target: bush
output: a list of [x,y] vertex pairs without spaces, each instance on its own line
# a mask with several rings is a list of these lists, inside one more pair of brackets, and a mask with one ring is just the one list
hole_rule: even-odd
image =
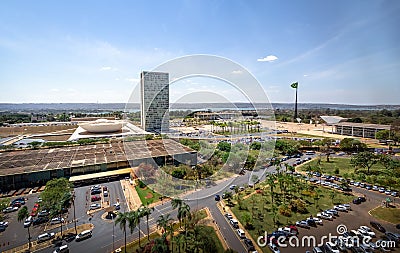
[[288,206],[284,205],[279,208],[279,213],[284,216],[289,217],[290,217],[292,212],[290,208]]
[[146,186],[146,184],[139,180],[139,183],[138,184],[140,188],[145,188]]

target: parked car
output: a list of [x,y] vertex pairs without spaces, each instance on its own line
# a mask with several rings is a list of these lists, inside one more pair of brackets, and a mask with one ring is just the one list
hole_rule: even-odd
[[3,208],[3,213],[8,213],[13,212],[18,210],[18,207],[8,207],[4,209]]
[[245,238],[245,232],[241,229],[237,229],[237,233],[240,238]]
[[391,232],[386,232],[385,235],[386,238],[391,241],[395,241],[397,245],[398,244],[400,243],[400,234]]
[[345,212],[347,212],[347,208],[346,207],[341,205],[336,205],[338,206],[334,206],[334,209],[338,211]]
[[225,217],[229,220],[233,218],[233,216],[229,213],[225,213]]
[[104,191],[103,193],[104,197],[108,197],[109,193],[108,195],[108,191]]
[[33,220],[33,225],[37,225],[48,222],[50,220],[46,217],[41,216],[43,217],[39,217]]
[[330,215],[323,213],[318,213],[317,216],[319,218],[332,221],[333,219],[334,218]]
[[60,217],[62,218],[59,217],[55,217],[57,218],[53,218],[50,222],[51,225],[62,223],[64,222],[64,218]]
[[46,210],[42,210],[42,211],[38,213],[38,217],[44,217],[49,215],[49,212]]
[[0,224],[0,226],[8,227],[9,222],[5,221],[1,221]]
[[365,236],[376,237],[375,233],[368,227],[366,226],[360,226],[358,230],[361,234]]
[[340,253],[340,251],[338,247],[333,243],[331,242],[326,242],[325,246],[326,246],[329,251],[333,253]]
[[309,229],[310,227],[306,221],[302,220],[303,221],[298,221],[296,222],[296,226],[304,228]]
[[101,208],[101,205],[97,203],[93,204],[90,205],[90,210],[93,210]]
[[236,219],[232,219],[231,218],[230,223],[232,226],[232,227],[237,228],[239,227],[238,221]]
[[32,223],[33,219],[33,218],[34,217],[30,216],[26,219],[25,220],[23,224],[24,228],[30,227]]
[[386,231],[386,230],[381,224],[377,222],[371,221],[370,224],[372,227],[383,233],[387,232]]
[[255,249],[255,248],[253,243],[250,239],[246,238],[244,239],[243,240],[243,241],[248,251],[254,251]]
[[49,233],[46,233],[39,235],[37,240],[38,242],[38,243],[49,240],[55,237],[55,233],[53,232]]
[[322,219],[315,217],[311,218],[314,220],[317,225],[323,225],[323,223]]
[[215,199],[214,197],[215,201],[220,201],[221,197],[220,199],[220,195],[216,194],[218,195],[215,195]]
[[280,253],[280,251],[278,247],[273,243],[269,243],[268,246],[273,253]]
[[92,203],[93,202],[101,200],[101,197],[100,196],[92,196],[91,199]]
[[236,186],[237,188],[237,185],[232,185],[228,188],[231,190],[234,190]]

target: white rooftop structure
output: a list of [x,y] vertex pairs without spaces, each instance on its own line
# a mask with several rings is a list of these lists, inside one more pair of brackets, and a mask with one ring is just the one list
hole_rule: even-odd
[[336,124],[340,122],[341,121],[345,120],[347,119],[339,116],[320,116],[320,118],[324,120],[328,125]]
[[97,120],[93,122],[79,124],[79,126],[71,136],[68,140],[72,141],[85,138],[107,138],[133,136],[140,136],[152,133],[143,130],[142,128],[138,127],[127,121],[121,120]]

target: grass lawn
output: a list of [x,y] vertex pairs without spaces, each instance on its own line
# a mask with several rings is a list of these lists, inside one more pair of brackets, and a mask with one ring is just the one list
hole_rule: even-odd
[[370,212],[372,216],[376,217],[375,218],[383,220],[394,224],[398,224],[400,221],[400,209],[398,208],[390,208],[378,207]]
[[137,185],[135,188],[138,194],[143,205],[146,205],[159,201],[159,198],[161,195],[155,192],[151,189],[147,187],[141,188]]
[[[332,175],[336,174],[334,172],[336,168],[339,169],[339,176],[342,176],[347,173],[349,175],[355,171],[354,166],[350,164],[351,159],[349,158],[344,158],[340,157],[338,158],[334,158],[330,157],[330,162],[326,162],[326,157],[324,156],[322,157],[321,158],[321,167],[324,174],[328,174]],[[318,163],[317,159],[313,159],[313,160],[305,164],[303,164],[297,167],[298,170],[303,171],[307,171],[308,166],[314,167],[318,167]],[[376,171],[380,171],[385,169],[380,163],[373,165],[370,170],[371,172]],[[359,171],[363,171],[362,167]]]
[[[288,205],[290,200],[300,198],[305,202],[305,206],[307,210],[305,213],[300,213],[292,211],[289,217],[281,215],[277,210],[275,220],[277,224],[275,226],[273,219],[274,213],[272,209],[272,201],[270,191],[270,187],[263,183],[260,184],[261,192],[253,194],[249,197],[245,198],[246,195],[251,194],[254,190],[248,191],[248,190],[241,192],[242,206],[244,210],[240,210],[238,204],[231,208],[232,211],[241,223],[244,225],[245,216],[250,216],[251,223],[254,227],[254,229],[247,229],[254,241],[255,240],[266,231],[270,233],[279,227],[287,225],[293,224],[297,221],[305,219],[311,215],[315,216],[319,211],[334,207],[333,205],[338,204],[349,203],[353,199],[353,195],[346,195],[338,191],[332,190],[328,188],[318,186],[310,185],[311,189],[307,189],[305,182],[296,181],[295,186],[300,188],[300,184],[305,186],[297,192],[293,189],[292,196],[283,204],[283,195],[280,191],[278,186],[276,186],[274,191],[276,194],[274,198],[274,204],[277,204],[278,209],[284,205]],[[316,192],[318,192],[319,199],[314,198]],[[262,248],[264,252],[269,252],[266,248]],[[235,195],[236,202],[237,202],[237,195]]]

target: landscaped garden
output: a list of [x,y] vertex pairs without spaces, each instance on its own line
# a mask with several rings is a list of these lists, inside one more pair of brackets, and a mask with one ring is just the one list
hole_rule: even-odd
[[400,210],[399,208],[389,207],[377,207],[370,212],[371,215],[379,219],[384,220],[388,222],[396,224],[400,223]]
[[259,183],[255,189],[249,188],[234,195],[232,200],[228,200],[227,203],[231,202],[231,210],[242,224],[243,224],[254,240],[255,240],[266,231],[270,233],[282,226],[293,224],[297,221],[303,220],[307,218],[311,215],[315,216],[320,211],[332,208],[334,205],[348,203],[353,199],[353,195],[308,183],[301,177],[297,177],[284,173],[276,175],[270,175],[265,182]]
[[139,184],[135,186],[135,188],[143,205],[148,205],[155,202],[159,201],[161,195],[151,189],[139,181]]

